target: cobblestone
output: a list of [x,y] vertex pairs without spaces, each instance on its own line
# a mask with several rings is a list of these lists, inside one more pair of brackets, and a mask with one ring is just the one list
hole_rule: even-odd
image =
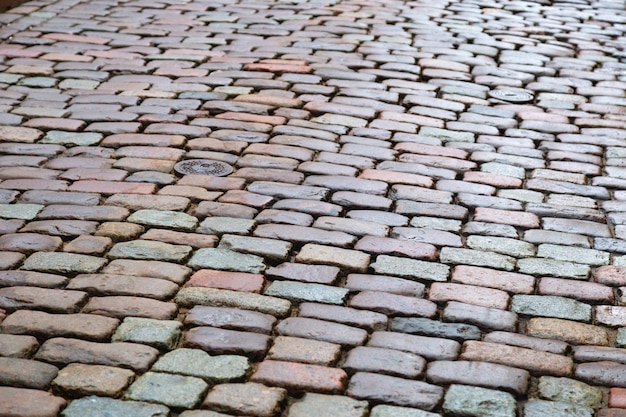
[[[625,6],[619,2],[496,0],[428,2],[322,0],[290,2],[147,3],[136,0],[109,3],[18,0],[24,3],[0,14],[0,358],[5,379],[0,390],[0,415],[26,417],[165,417],[286,416],[331,415],[339,417],[570,416],[622,417],[626,335],[626,190],[623,47]],[[176,172],[175,163],[198,159],[218,161],[233,167],[233,173]],[[194,390],[177,393],[161,380],[190,382]]]

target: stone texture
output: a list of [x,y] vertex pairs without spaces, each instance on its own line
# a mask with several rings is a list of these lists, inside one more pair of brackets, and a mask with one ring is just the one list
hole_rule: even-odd
[[203,403],[204,407],[226,412],[263,417],[270,417],[275,415],[281,408],[282,404],[286,397],[286,390],[279,388],[273,388],[255,383],[240,384],[222,384],[215,387],[210,391]]
[[444,399],[443,408],[445,413],[456,414],[479,417],[516,417],[516,402],[514,397],[510,394],[484,388],[461,385],[451,385],[446,394]]
[[368,403],[364,401],[357,401],[347,397],[341,396],[333,396],[310,393],[306,393],[302,400],[294,404],[289,408],[288,417],[307,417],[313,415],[323,415],[341,417],[365,417],[367,413]]
[[198,378],[171,374],[148,372],[135,381],[129,388],[125,394],[125,398],[137,401],[156,402],[168,406],[178,408],[193,408],[199,404],[207,390],[208,386],[204,381]]
[[71,398],[82,397],[92,395],[108,397],[118,397],[130,384],[136,375],[130,370],[107,366],[97,365],[86,365],[77,363],[73,363],[63,368],[52,382],[52,386],[54,391]]

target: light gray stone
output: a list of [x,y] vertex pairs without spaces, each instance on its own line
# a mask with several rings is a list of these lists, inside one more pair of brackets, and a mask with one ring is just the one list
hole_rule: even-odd
[[140,224],[149,226],[153,226],[169,228],[190,231],[194,230],[198,224],[197,218],[181,212],[165,210],[160,210],[144,209],[135,212],[127,218],[128,222]]
[[540,257],[549,258],[569,262],[575,262],[595,266],[608,265],[610,261],[610,253],[596,250],[569,246],[564,246],[549,244],[541,244],[538,248],[537,256]]
[[0,218],[16,219],[27,220],[31,220],[35,218],[38,214],[44,207],[43,205],[35,204],[0,204]]
[[587,322],[591,321],[592,308],[590,305],[571,299],[557,296],[537,295],[516,295],[512,297],[511,310],[516,313],[531,316],[548,317],[566,319]]
[[443,263],[468,265],[483,266],[510,271],[514,269],[516,261],[516,259],[511,257],[493,252],[491,252],[461,248],[443,247],[440,252],[440,261]]
[[159,403],[170,407],[190,409],[198,405],[203,398],[208,388],[208,384],[201,379],[193,377],[161,373],[147,372],[131,385],[125,394],[124,398],[133,400]]
[[228,249],[240,252],[249,253],[267,257],[273,259],[285,260],[288,256],[292,246],[292,243],[280,240],[234,235],[223,235],[218,246],[219,249]]
[[263,272],[266,267],[263,258],[255,255],[244,254],[227,249],[211,248],[198,249],[188,263],[189,266],[195,269],[201,269],[205,268],[212,269],[241,272],[245,272],[257,274]]
[[538,388],[540,397],[547,400],[569,403],[576,405],[590,407],[595,409],[602,405],[604,391],[601,388],[595,387],[573,379],[565,378],[560,378],[549,376],[542,376],[539,380]]
[[342,305],[349,293],[348,289],[312,283],[304,283],[288,281],[274,281],[264,292],[265,295],[273,296],[287,299],[296,302],[317,302],[321,303]]
[[93,273],[97,272],[106,264],[106,260],[102,258],[86,255],[69,253],[49,252],[36,252],[26,259],[21,269],[49,272],[66,273]]
[[521,273],[533,275],[550,276],[563,277],[573,279],[586,279],[590,272],[590,267],[586,265],[569,262],[555,260],[542,258],[524,258],[517,261],[518,270]]
[[[516,417],[516,403],[515,399],[511,394],[499,391],[478,387],[459,385],[451,385],[444,398],[443,409],[446,414],[476,417]],[[543,414],[544,417],[552,414]]]
[[163,405],[149,404],[144,402],[130,401],[125,401],[109,398],[92,396],[75,400],[61,413],[62,417],[160,417],[169,417],[169,409]]
[[374,263],[370,265],[378,274],[387,274],[419,279],[434,281],[446,281],[448,277],[450,270],[448,266],[437,263],[397,257],[385,255],[379,255]]
[[496,237],[473,235],[467,237],[466,244],[472,249],[484,251],[491,251],[515,257],[521,257],[534,256],[536,252],[535,246],[529,243],[515,239],[500,237]]
[[316,416],[349,417],[365,417],[367,414],[368,405],[367,401],[358,401],[345,396],[333,395],[326,395],[311,393],[307,393],[301,401],[297,402],[290,407],[287,417],[305,417]]
[[219,217],[208,217],[201,223],[197,230],[198,233],[213,234],[219,235],[228,233],[233,234],[243,234],[241,235],[249,234],[257,223],[253,220],[241,218]]
[[166,373],[178,374],[200,378],[212,384],[238,381],[245,377],[248,372],[251,368],[248,358],[242,356],[232,355],[227,355],[211,356],[202,350],[196,349],[181,348],[170,352],[166,354],[162,357],[153,365],[152,370]]
[[234,307],[261,312],[280,317],[285,317],[289,312],[291,308],[291,303],[283,299],[259,294],[209,288],[195,287],[181,289],[176,297],[176,302],[183,307],[192,307],[196,305],[201,305],[221,307]]
[[180,245],[174,245],[157,241],[137,240],[127,242],[121,242],[114,245],[109,252],[108,257],[115,259],[121,258],[125,259],[150,260],[177,262],[182,262],[188,257],[192,250],[192,246]]
[[553,417],[593,417],[594,413],[592,408],[561,402],[555,402],[540,400],[529,400],[524,407],[524,417],[544,417],[548,416]]
[[417,409],[401,407],[386,405],[378,405],[373,408],[371,412],[370,417],[441,417],[441,415],[434,413],[421,410]]
[[119,341],[141,343],[163,350],[172,350],[176,345],[181,335],[182,323],[172,320],[158,320],[146,318],[132,317],[126,317],[113,336],[113,341]]

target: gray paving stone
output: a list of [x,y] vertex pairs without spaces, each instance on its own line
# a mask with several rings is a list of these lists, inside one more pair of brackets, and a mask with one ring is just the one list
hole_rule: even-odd
[[202,221],[196,231],[199,233],[211,234],[215,234],[219,235],[228,233],[233,234],[243,234],[241,235],[249,234],[257,223],[253,220],[242,218],[218,217],[209,217]]
[[47,272],[66,273],[96,273],[108,262],[104,259],[87,255],[69,253],[47,252],[36,252],[26,259],[21,269]]
[[181,289],[175,299],[177,303],[183,307],[192,307],[196,305],[234,307],[257,311],[279,317],[283,317],[287,315],[291,308],[291,304],[288,300],[264,295],[234,291],[209,288],[195,287]]
[[610,261],[610,254],[607,252],[598,251],[598,250],[556,245],[546,243],[539,245],[537,255],[539,257],[544,257],[569,262],[576,262],[593,266],[608,265]]
[[549,415],[556,417],[591,417],[595,414],[593,408],[568,403],[539,400],[529,400],[524,406],[524,417],[541,417]]
[[559,402],[569,403],[575,405],[589,407],[595,409],[601,406],[605,392],[601,388],[595,387],[573,379],[567,378],[560,378],[548,376],[542,376],[539,380],[538,388],[540,397],[544,399]]
[[306,393],[302,400],[293,404],[289,409],[287,417],[308,417],[314,415],[325,416],[348,417],[365,417],[367,414],[368,403],[365,401],[358,401],[348,397],[327,395],[311,393]]
[[117,329],[111,341],[132,342],[145,344],[161,350],[173,350],[180,338],[182,326],[180,322],[172,320],[157,320],[145,318],[133,317],[127,317]]
[[97,397],[91,396],[72,401],[68,407],[60,414],[64,417],[82,417],[86,416],[95,417],[169,417],[169,409],[163,405],[151,404],[145,402],[131,401],[125,401],[103,397]]
[[211,384],[217,384],[242,380],[251,369],[251,365],[246,357],[234,355],[225,355],[211,356],[202,350],[196,349],[181,348],[171,351],[163,356],[153,365],[152,370],[153,371],[197,377],[202,379]]
[[197,250],[187,264],[194,269],[200,269],[204,268],[257,274],[263,272],[266,267],[263,258],[255,255],[243,254],[229,249],[209,248],[206,248]]
[[344,301],[349,293],[348,289],[312,283],[304,283],[288,281],[275,281],[263,292],[266,295],[287,299],[294,302],[317,302],[321,303],[343,305]]
[[262,256],[273,259],[286,260],[292,247],[292,243],[285,241],[245,236],[231,235],[223,235],[218,246],[218,249],[227,249],[240,252],[249,253]]
[[370,417],[441,417],[441,415],[434,413],[412,408],[400,407],[388,405],[378,405],[373,407],[371,412]]
[[148,226],[153,226],[169,228],[190,231],[194,230],[198,224],[198,219],[194,217],[184,213],[174,211],[145,209],[143,210],[139,210],[130,215],[127,219],[128,222],[140,224]]
[[445,247],[440,252],[440,261],[444,263],[455,264],[460,264],[490,267],[510,271],[514,269],[516,262],[515,258],[497,253],[469,249]]
[[124,398],[137,401],[156,402],[171,407],[188,409],[193,408],[200,403],[208,389],[208,384],[199,378],[163,373],[147,372],[134,382],[127,391]]
[[15,219],[30,220],[34,219],[37,215],[44,207],[43,205],[35,204],[21,204],[0,204],[0,218]]
[[590,272],[590,267],[586,265],[570,262],[555,260],[540,258],[524,258],[517,261],[517,265],[519,272],[534,275],[544,275],[577,279],[586,279]]
[[192,250],[192,246],[180,245],[174,245],[162,242],[143,240],[135,240],[128,242],[121,242],[114,245],[110,250],[108,254],[109,258],[118,259],[153,260],[179,263],[185,260],[190,254]]
[[511,307],[511,311],[519,314],[533,316],[549,317],[566,319],[587,322],[591,321],[592,311],[592,307],[587,304],[568,298],[556,296],[538,295],[516,295],[512,297]]
[[395,257],[384,255],[379,255],[374,263],[370,265],[377,273],[401,276],[411,278],[428,280],[433,281],[446,281],[450,271],[448,266],[435,263],[403,258]]
[[515,398],[510,394],[499,391],[484,388],[461,385],[451,385],[444,398],[443,409],[446,414],[457,415],[462,415],[476,417],[515,417],[517,404]]

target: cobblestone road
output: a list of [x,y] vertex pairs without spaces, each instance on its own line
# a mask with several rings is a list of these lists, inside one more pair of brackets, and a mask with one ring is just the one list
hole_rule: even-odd
[[[0,417],[437,417],[626,417],[626,10],[623,0],[411,0],[150,0],[38,0],[0,15],[0,320]],[[173,165],[187,159],[212,159],[235,167],[230,175],[178,174]],[[216,163],[195,167],[218,170]]]

